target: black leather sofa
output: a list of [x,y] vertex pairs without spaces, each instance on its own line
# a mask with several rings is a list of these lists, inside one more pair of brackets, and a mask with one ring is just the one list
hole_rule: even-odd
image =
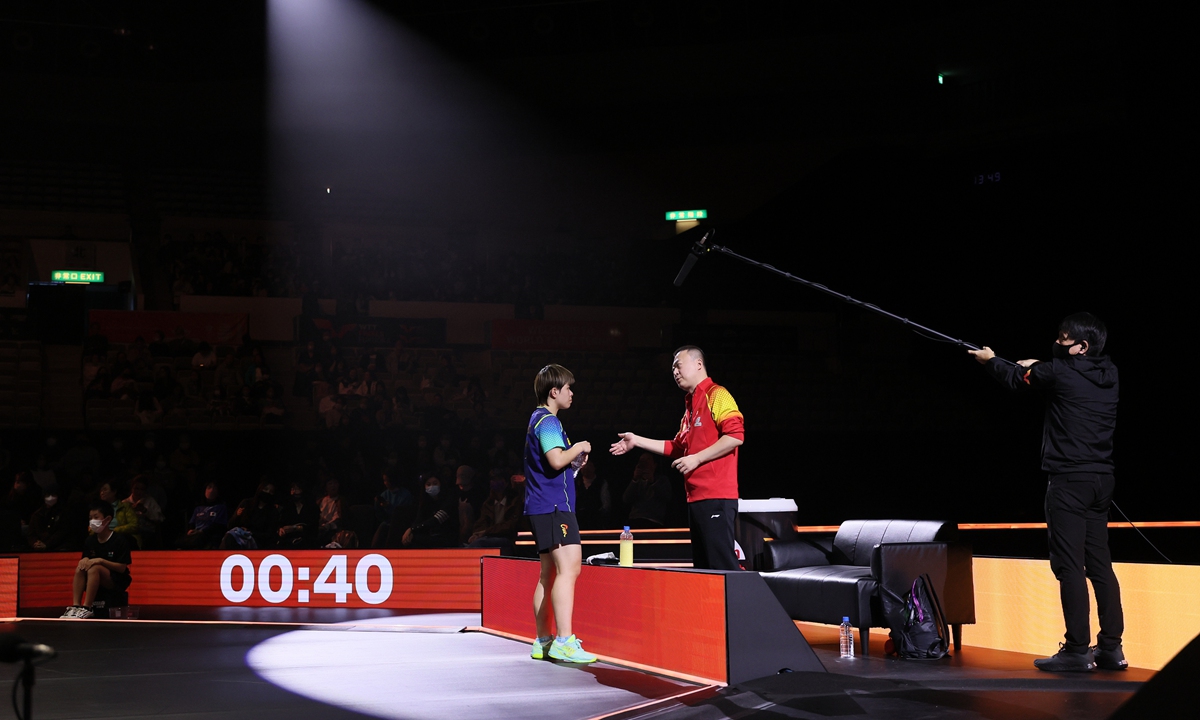
[[862,655],[868,655],[870,627],[889,627],[882,610],[881,585],[902,597],[917,576],[928,573],[941,602],[957,651],[961,645],[961,625],[975,622],[971,547],[957,541],[957,525],[948,522],[901,520],[850,520],[841,524],[832,542],[817,540],[772,541],[764,545],[765,570],[760,574],[793,620],[840,625],[844,616],[859,630],[858,646]]

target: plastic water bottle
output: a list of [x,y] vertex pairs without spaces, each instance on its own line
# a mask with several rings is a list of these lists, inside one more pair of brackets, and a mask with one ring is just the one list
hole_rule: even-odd
[[619,565],[628,567],[633,565],[633,536],[630,530],[630,526],[625,526],[620,536]]
[[840,658],[854,658],[854,645],[853,628],[850,623],[849,617],[844,616],[840,628]]

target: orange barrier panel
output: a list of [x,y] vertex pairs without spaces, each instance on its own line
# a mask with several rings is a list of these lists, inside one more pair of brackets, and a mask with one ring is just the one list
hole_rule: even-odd
[[[396,550],[322,550],[278,552],[264,551],[141,551],[132,553],[130,599],[131,605],[170,606],[333,607],[407,609],[480,610],[480,557],[498,555],[498,549]],[[20,556],[19,605],[23,608],[67,606],[71,601],[70,579],[80,556],[74,553],[54,553]]]
[[[726,644],[725,583],[723,575],[655,569],[629,568],[584,565],[576,586],[573,629],[588,650],[631,664],[665,669],[681,676],[711,682],[726,682],[727,665]],[[482,627],[532,641],[536,634],[531,600],[540,569],[537,561],[506,558],[484,559]]]
[[[1064,631],[1058,584],[1046,560],[975,557],[973,563],[977,623],[963,626],[963,643],[967,645],[1045,655],[1055,653]],[[1159,670],[1200,632],[1200,566],[1114,563],[1114,570],[1120,583],[1126,628],[1123,639],[1124,653],[1132,666]],[[1094,640],[1099,625],[1093,596],[1091,602],[1092,636]]]
[[13,557],[0,558],[0,618],[12,618],[17,616],[18,578],[19,563],[17,558]]

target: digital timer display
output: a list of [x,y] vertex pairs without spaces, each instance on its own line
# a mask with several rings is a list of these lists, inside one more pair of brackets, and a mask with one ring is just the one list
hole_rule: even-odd
[[972,177],[972,181],[974,185],[982,185],[995,183],[999,183],[1001,180],[1001,171],[989,172],[991,173],[975,174]]
[[344,605],[352,594],[368,605],[381,605],[390,598],[393,587],[393,570],[389,559],[379,554],[364,555],[355,564],[353,583],[348,581],[348,556],[343,554],[331,555],[309,588],[299,586],[310,579],[311,569],[307,565],[294,568],[287,555],[271,554],[262,559],[256,569],[253,561],[244,554],[232,554],[225,559],[220,570],[220,586],[223,597],[231,603],[240,604],[250,599],[256,591],[261,599],[271,604],[281,604],[291,599],[295,588],[295,602],[307,605],[314,596],[329,595],[336,605]]

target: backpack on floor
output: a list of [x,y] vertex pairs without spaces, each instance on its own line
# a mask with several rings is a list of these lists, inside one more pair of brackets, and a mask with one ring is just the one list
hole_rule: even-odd
[[889,624],[891,637],[897,653],[901,658],[918,659],[939,659],[949,654],[950,644],[949,628],[931,580],[926,573],[914,579],[911,588],[902,597],[885,587],[882,594],[885,616]]

